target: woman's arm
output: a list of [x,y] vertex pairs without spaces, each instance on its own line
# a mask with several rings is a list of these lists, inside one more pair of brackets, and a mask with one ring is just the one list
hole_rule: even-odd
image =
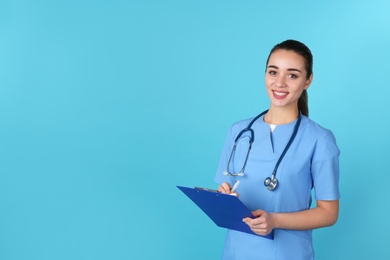
[[339,200],[324,201],[326,200],[317,200],[317,207],[303,211],[288,213],[269,213],[262,210],[257,210],[252,212],[257,218],[246,218],[242,220],[251,228],[251,230],[255,233],[263,236],[268,234],[275,228],[297,230],[306,230],[330,226],[336,223],[338,218],[339,204]]

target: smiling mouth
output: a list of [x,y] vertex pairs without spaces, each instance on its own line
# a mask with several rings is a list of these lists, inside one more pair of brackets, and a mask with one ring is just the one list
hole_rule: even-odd
[[274,94],[280,97],[283,97],[287,95],[288,93],[287,92],[283,92],[273,91]]

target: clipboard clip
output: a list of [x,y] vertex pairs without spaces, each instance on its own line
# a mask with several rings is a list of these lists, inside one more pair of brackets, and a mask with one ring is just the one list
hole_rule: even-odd
[[207,191],[217,193],[222,193],[220,191],[212,189],[200,187],[194,187],[194,189],[199,190]]

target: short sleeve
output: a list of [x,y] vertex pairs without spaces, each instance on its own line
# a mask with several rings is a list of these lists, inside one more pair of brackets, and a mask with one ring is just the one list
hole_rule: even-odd
[[340,198],[339,183],[339,158],[340,152],[338,147],[336,143],[336,139],[331,131],[327,130],[317,141],[315,150],[313,155],[311,167],[312,167],[311,171],[312,175],[315,193],[316,200],[336,200]]

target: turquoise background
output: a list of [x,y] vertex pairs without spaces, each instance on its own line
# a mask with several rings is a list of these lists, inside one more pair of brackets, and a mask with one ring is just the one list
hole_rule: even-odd
[[390,212],[388,184],[390,180],[388,148],[390,144],[388,111],[390,88],[388,83],[390,52],[390,1],[155,1],[89,1],[85,0],[51,1],[1,0],[0,5],[0,260],[99,259],[220,259],[225,230],[217,227],[177,189],[175,185],[217,187],[213,180],[228,127],[234,122],[257,114],[269,106],[263,82],[266,57],[274,44],[289,38],[301,40],[309,46],[314,54],[314,81],[309,91],[311,118],[334,132],[341,150],[341,207],[339,221],[335,226],[314,231],[314,242],[317,259],[389,259],[388,238],[390,227],[386,220]]

